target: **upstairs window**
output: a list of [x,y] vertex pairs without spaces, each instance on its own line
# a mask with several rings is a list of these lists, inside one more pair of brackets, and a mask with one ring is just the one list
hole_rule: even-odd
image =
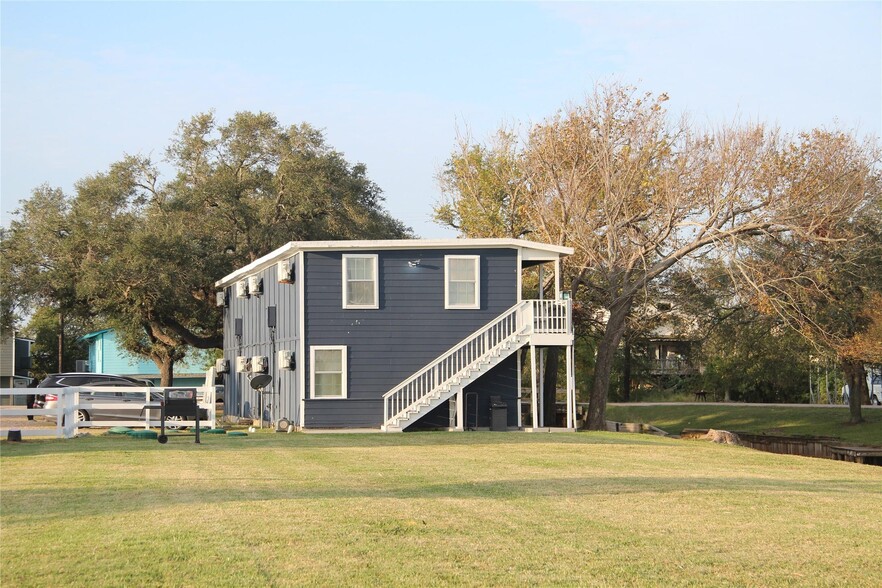
[[445,256],[445,309],[480,309],[480,271],[479,256]]
[[378,309],[378,260],[377,255],[349,255],[343,254],[343,309]]

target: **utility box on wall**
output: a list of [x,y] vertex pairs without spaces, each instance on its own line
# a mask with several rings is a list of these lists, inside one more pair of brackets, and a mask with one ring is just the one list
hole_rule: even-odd
[[294,351],[282,350],[277,351],[277,365],[279,370],[296,370],[295,354]]
[[260,296],[263,292],[263,281],[260,277],[255,275],[248,278],[248,293],[253,296]]
[[268,358],[265,356],[253,356],[251,359],[251,363],[252,373],[266,373],[268,370]]
[[293,259],[288,259],[282,260],[277,263],[277,272],[278,282],[281,283],[289,284],[294,282],[293,267]]

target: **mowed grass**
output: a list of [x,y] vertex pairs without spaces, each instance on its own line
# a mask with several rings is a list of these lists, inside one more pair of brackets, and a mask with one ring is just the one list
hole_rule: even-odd
[[654,425],[671,434],[680,434],[684,428],[707,429],[711,428],[760,434],[795,436],[820,436],[837,437],[848,443],[882,446],[882,409],[866,407],[861,411],[865,422],[857,425],[848,425],[849,412],[847,407],[808,406],[803,407],[748,405],[740,404],[697,403],[693,404],[658,404],[644,405],[612,404],[607,407],[607,419],[622,422],[640,422]]
[[281,434],[266,432],[243,438],[205,435],[199,447],[186,437],[174,437],[168,443],[104,436],[0,445],[0,586],[289,586],[583,585],[692,586],[878,586],[882,573],[879,538],[882,533],[882,468],[824,460],[768,454],[733,446],[616,433],[530,434],[519,433]]

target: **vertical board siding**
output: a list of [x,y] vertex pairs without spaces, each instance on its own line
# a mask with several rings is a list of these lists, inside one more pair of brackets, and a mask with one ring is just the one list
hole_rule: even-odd
[[15,349],[15,341],[14,337],[8,337],[0,340],[0,376],[7,377],[13,376]]
[[[382,396],[394,386],[512,306],[517,300],[517,252],[513,249],[451,250],[365,250],[358,253],[378,255],[379,309],[342,309],[342,252],[305,252],[305,285],[306,357],[298,358],[298,368],[306,369],[306,389],[305,426],[310,427],[379,427],[383,419]],[[348,399],[309,399],[309,347],[314,345],[346,345],[348,357]],[[444,309],[444,255],[480,255],[480,309]],[[419,260],[419,264],[412,268],[408,262]],[[516,385],[511,385],[512,394],[516,394]]]
[[[278,369],[277,354],[279,350],[297,351],[297,283],[285,284],[278,282],[276,265],[257,273],[263,280],[263,295],[238,298],[235,293],[235,285],[226,288],[229,304],[224,313],[224,358],[230,361],[230,373],[225,375],[225,413],[248,418],[260,418],[261,397],[259,393],[251,389],[249,374],[236,372],[236,356],[266,356],[270,362],[268,372],[273,378],[271,386],[273,394],[264,394],[264,418],[269,419],[270,411],[265,405],[276,404],[273,416],[277,419],[285,417],[295,423],[299,417],[299,401],[296,385],[296,370]],[[276,326],[274,339],[267,323],[267,308],[271,306],[276,306]],[[235,319],[242,319],[243,326],[241,340],[235,337]],[[298,369],[306,365],[299,353],[294,353]]]

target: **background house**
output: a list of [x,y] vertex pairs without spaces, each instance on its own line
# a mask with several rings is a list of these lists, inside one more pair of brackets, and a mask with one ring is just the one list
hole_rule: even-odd
[[[16,336],[13,332],[0,335],[0,388],[23,388],[28,386],[31,381],[28,372],[31,366],[30,350],[33,340]],[[25,404],[25,397],[16,397],[16,403]],[[3,397],[3,402],[8,402],[11,397]]]
[[699,323],[697,318],[685,313],[669,300],[648,305],[643,309],[650,327],[641,344],[638,345],[647,361],[646,368],[651,376],[675,376],[679,377],[695,375],[701,371],[696,357],[700,346]]
[[[78,371],[113,374],[152,380],[158,387],[161,378],[158,368],[153,361],[132,355],[119,346],[114,329],[105,329],[84,335],[81,339],[88,343],[88,363],[79,363]],[[173,386],[200,386],[204,384],[208,360],[205,357],[205,352],[198,350],[192,350],[183,361],[175,364]]]

